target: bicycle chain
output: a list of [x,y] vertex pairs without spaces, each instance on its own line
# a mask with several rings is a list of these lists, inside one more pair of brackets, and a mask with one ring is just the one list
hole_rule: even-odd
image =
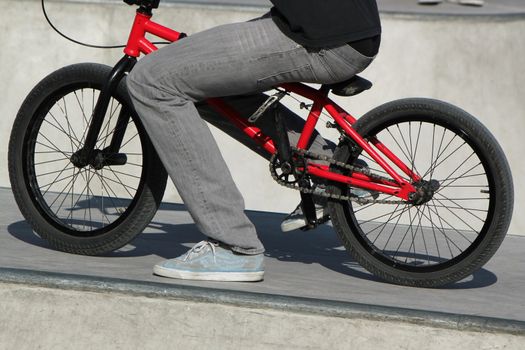
[[[407,204],[407,202],[402,200],[387,200],[369,199],[352,196],[337,195],[326,191],[326,185],[318,184],[315,186],[325,191],[320,192],[315,190],[317,188],[308,188],[293,184],[289,184],[283,181],[279,180],[274,165],[277,156],[276,152],[271,158],[269,168],[272,177],[279,185],[305,193],[315,194],[324,197],[340,200],[344,200],[356,202],[361,205],[368,204]],[[359,172],[366,175],[372,179],[382,181],[392,181],[391,179],[374,174],[371,173],[370,170],[340,162],[330,157],[312,152],[307,150],[291,147],[292,151],[301,156],[306,158],[324,161],[328,162],[330,164],[347,169],[353,172]]]

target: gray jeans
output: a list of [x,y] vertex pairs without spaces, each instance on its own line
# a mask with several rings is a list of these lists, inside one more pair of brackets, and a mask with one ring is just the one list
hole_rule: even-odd
[[[136,109],[160,157],[199,230],[207,236],[230,246],[236,252],[247,254],[258,254],[264,251],[253,224],[245,214],[244,199],[236,186],[206,123],[199,113],[196,103],[211,97],[246,95],[253,95],[228,98],[234,107],[241,107],[241,111],[258,108],[252,104],[265,98],[260,93],[280,83],[289,82],[331,83],[346,80],[365,69],[373,59],[362,55],[348,45],[331,48],[311,50],[296,43],[284,35],[267,15],[251,21],[224,25],[195,34],[167,46],[141,59],[129,75],[127,81],[129,91]],[[316,151],[330,146],[318,135],[314,140]],[[210,120],[220,120],[203,106],[200,112]],[[290,134],[298,134],[302,122],[296,120]],[[264,129],[272,129],[270,124]]]

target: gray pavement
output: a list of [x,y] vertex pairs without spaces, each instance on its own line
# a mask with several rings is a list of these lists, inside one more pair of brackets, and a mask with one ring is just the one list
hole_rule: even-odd
[[[381,12],[396,13],[456,15],[491,15],[514,14],[525,14],[525,1],[521,0],[486,0],[485,5],[481,7],[469,6],[464,6],[444,1],[444,3],[437,5],[419,5],[416,0],[377,0]],[[270,0],[164,0],[164,2],[181,3],[188,3],[212,5],[227,5],[257,7],[271,7]]]
[[197,230],[184,206],[177,204],[164,204],[146,231],[130,244],[119,251],[102,257],[77,256],[51,250],[45,241],[35,235],[19,213],[10,190],[0,188],[0,267],[125,279],[143,282],[156,282],[168,285],[185,285],[284,296],[294,296],[325,300],[450,313],[525,321],[525,279],[522,268],[525,262],[525,236],[508,236],[495,256],[484,268],[465,280],[442,289],[421,289],[396,286],[381,282],[354,262],[343,248],[331,227],[323,226],[314,231],[304,232],[280,233],[279,227],[283,214],[249,211],[247,213],[256,226],[260,236],[266,247],[266,276],[262,283],[187,282],[162,278],[152,275],[151,268],[159,260],[175,257],[203,238]]

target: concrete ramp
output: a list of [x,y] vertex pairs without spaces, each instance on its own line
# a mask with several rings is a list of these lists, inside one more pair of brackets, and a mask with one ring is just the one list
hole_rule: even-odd
[[437,349],[522,349],[525,342],[525,322],[396,308],[302,298],[143,282],[8,269],[0,269],[0,348],[5,349],[260,349]]
[[201,237],[184,206],[164,203],[151,224],[140,236],[123,249],[104,256],[93,257],[67,254],[50,249],[47,242],[36,236],[17,210],[10,189],[0,189],[0,349],[324,349],[522,349],[525,342],[525,313],[523,272],[525,237],[508,236],[497,254],[487,265],[463,281],[438,289],[411,288],[383,283],[354,262],[344,249],[330,226],[324,225],[311,232],[294,232],[284,235],[278,230],[282,214],[247,211],[249,218],[254,222],[267,249],[265,256],[266,270],[265,281],[258,283],[234,283],[172,280],[152,275],[151,267],[158,261],[179,255]]

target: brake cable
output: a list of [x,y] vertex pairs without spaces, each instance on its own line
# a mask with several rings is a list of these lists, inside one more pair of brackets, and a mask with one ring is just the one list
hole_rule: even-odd
[[[41,0],[41,4],[43,13],[46,20],[53,30],[59,34],[61,36],[70,41],[79,45],[92,48],[103,49],[108,49],[125,48],[126,46],[125,44],[119,45],[97,45],[84,43],[74,39],[64,34],[58,29],[53,24],[48,16],[47,12],[46,11],[44,0]],[[151,43],[156,45],[163,44],[170,44],[170,42],[155,42]]]

